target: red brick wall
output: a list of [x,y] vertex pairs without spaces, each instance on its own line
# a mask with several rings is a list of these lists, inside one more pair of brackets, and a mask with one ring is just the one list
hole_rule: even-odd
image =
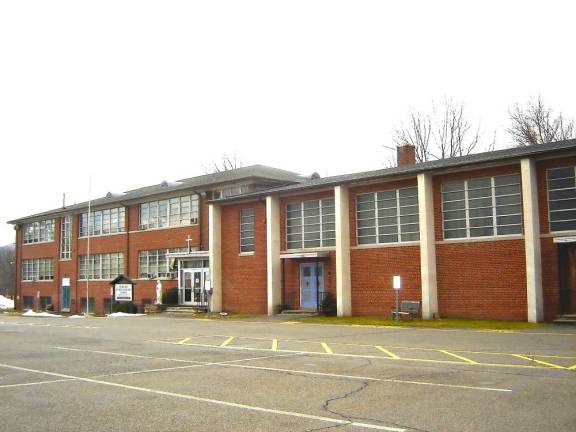
[[402,279],[402,287],[400,293],[400,300],[421,300],[420,252],[419,245],[411,246],[360,248],[351,250],[352,315],[379,315],[389,316],[394,304],[394,293],[392,287],[392,277],[399,274]]
[[[441,317],[456,317],[523,320],[527,319],[526,281],[524,240],[504,240],[497,239],[489,241],[456,241],[437,244],[436,250],[439,312]],[[441,184],[447,181],[476,178],[514,173],[520,173],[519,164],[434,177],[434,207],[436,240],[443,241],[441,205]]]
[[[60,310],[60,284],[62,277],[71,277],[71,312],[76,313],[80,312],[80,298],[85,296],[86,282],[78,280],[78,256],[87,254],[87,238],[78,238],[79,228],[79,215],[75,213],[72,217],[72,259],[63,261],[59,260],[60,236],[60,218],[55,219],[55,238],[53,242],[29,245],[21,245],[21,231],[17,231],[17,248],[22,257],[18,260],[17,286],[19,286],[19,295],[35,295],[39,289],[41,297],[50,295],[57,309]],[[140,307],[143,299],[156,299],[155,280],[138,280],[138,253],[142,250],[146,250],[187,247],[186,239],[189,234],[193,238],[192,247],[200,247],[202,242],[203,249],[208,249],[208,207],[202,200],[200,208],[201,217],[198,225],[187,226],[183,227],[141,231],[138,229],[139,219],[139,203],[126,208],[126,225],[131,232],[102,236],[90,237],[90,254],[122,252],[124,255],[124,274],[135,281],[135,301]],[[50,282],[21,282],[21,268],[20,259],[52,258],[54,263],[54,280]],[[97,315],[104,312],[104,299],[110,298],[110,288],[109,281],[89,281],[89,296],[95,298]],[[177,286],[177,280],[162,280],[164,290]]]
[[496,241],[441,244],[437,246],[437,274],[439,313],[441,317],[455,317],[523,320],[527,320],[527,305],[524,240]]
[[[402,245],[394,244],[394,246],[361,246],[351,251],[352,315],[380,315],[389,316],[394,304],[394,292],[392,288],[392,277],[399,274],[402,278],[402,288],[400,294],[400,300],[421,300],[420,253],[419,245]],[[363,193],[374,192],[418,186],[415,178],[401,181],[381,183],[349,189],[350,243],[353,247],[357,245],[356,232],[356,196]]]
[[[255,201],[255,202],[226,206],[222,206],[222,274],[223,310],[228,312],[249,313],[267,313],[267,281],[266,258],[266,206],[264,201]],[[240,208],[254,208],[255,250],[252,255],[240,255],[239,235],[240,213]]]
[[[20,287],[20,305],[22,304],[23,296],[33,296],[35,308],[37,304],[37,293],[40,292],[40,296],[52,296],[52,302],[58,305],[59,299],[58,276],[59,268],[58,270],[59,247],[60,222],[59,218],[55,218],[55,225],[54,241],[43,243],[33,244],[23,244],[22,229],[18,230],[17,241],[17,246],[19,249],[19,262],[17,268],[16,278]],[[34,259],[39,258],[51,258],[53,262],[54,277],[54,281],[46,281],[26,282],[22,281],[21,264],[21,260]]]

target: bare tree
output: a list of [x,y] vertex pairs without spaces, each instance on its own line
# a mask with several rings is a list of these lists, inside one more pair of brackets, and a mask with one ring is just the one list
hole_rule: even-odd
[[0,247],[0,294],[7,295],[14,295],[15,283],[15,250],[14,245],[7,245],[9,246]]
[[565,119],[561,112],[556,116],[550,107],[547,107],[539,94],[537,100],[532,99],[524,107],[517,104],[509,111],[509,115],[511,124],[507,130],[516,146],[524,146],[533,145],[569,139],[576,137],[576,126],[573,119]]
[[[456,103],[451,99],[446,98],[443,107],[438,110],[433,106],[431,114],[420,112],[411,112],[407,123],[396,129],[393,134],[393,140],[398,145],[412,144],[416,147],[416,162],[423,162],[435,159],[441,159],[472,154],[480,144],[481,134],[480,126],[474,127],[468,118],[464,102]],[[487,147],[493,150],[494,142]]]
[[223,153],[220,160],[213,160],[210,166],[203,168],[207,174],[213,173],[217,173],[231,170],[243,167],[242,161],[238,157],[235,152],[231,157],[228,153]]

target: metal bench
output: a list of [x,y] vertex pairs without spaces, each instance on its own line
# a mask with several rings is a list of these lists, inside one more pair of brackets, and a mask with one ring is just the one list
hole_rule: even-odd
[[406,318],[410,319],[415,318],[420,318],[420,301],[413,301],[405,300],[400,302],[399,312],[396,312],[396,310],[392,310],[392,319],[396,318],[396,314],[398,314],[399,318]]

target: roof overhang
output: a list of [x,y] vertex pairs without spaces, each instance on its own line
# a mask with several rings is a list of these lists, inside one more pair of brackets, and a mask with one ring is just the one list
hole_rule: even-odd
[[170,258],[184,259],[185,258],[191,259],[198,258],[208,258],[209,256],[209,251],[190,251],[192,252],[178,253],[168,254],[166,255]]
[[329,257],[329,252],[327,251],[320,251],[318,252],[305,252],[285,253],[280,255],[281,260],[282,259],[292,259],[313,258],[322,258]]

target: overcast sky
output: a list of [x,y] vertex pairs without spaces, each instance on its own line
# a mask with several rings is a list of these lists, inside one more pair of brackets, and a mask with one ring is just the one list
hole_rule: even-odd
[[432,101],[441,102],[446,96],[465,101],[471,120],[481,123],[486,143],[497,130],[497,149],[511,146],[506,131],[509,107],[541,94],[547,104],[572,118],[576,113],[574,30],[575,3],[550,1],[445,2],[433,1],[207,1],[0,1],[0,136],[1,170],[0,245],[14,241],[14,231],[5,221],[61,206],[64,192],[70,205],[88,198],[88,177],[92,176],[93,196],[201,174],[221,153],[236,154],[244,165],[259,163],[307,174],[318,171],[322,176],[380,168],[391,156],[383,146],[392,144],[392,131],[405,120],[410,109],[428,110]]

